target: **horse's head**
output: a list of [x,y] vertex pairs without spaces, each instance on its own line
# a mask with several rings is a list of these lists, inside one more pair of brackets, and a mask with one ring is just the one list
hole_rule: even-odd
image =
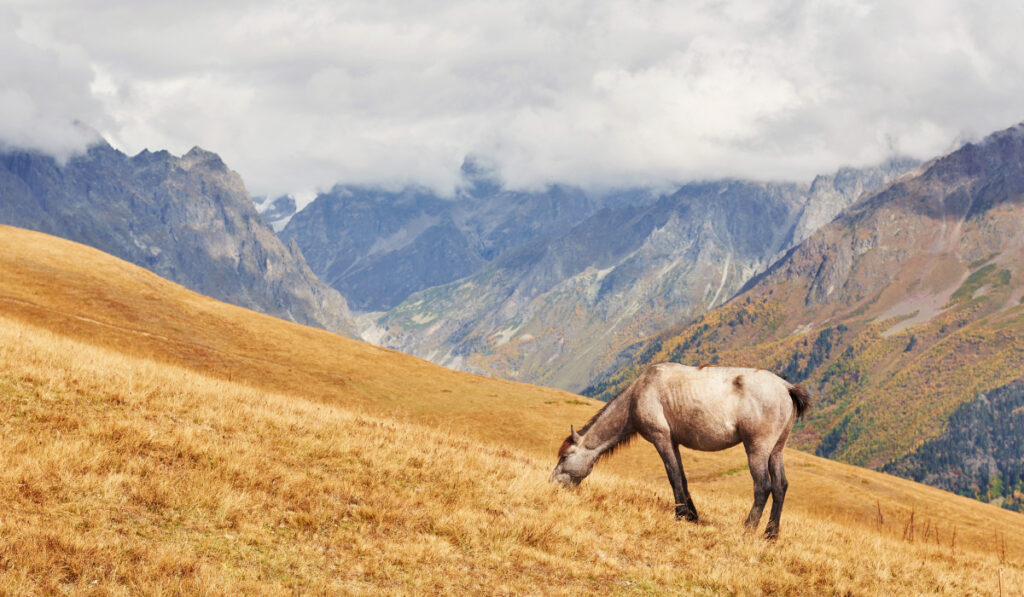
[[550,481],[560,483],[566,487],[571,487],[580,483],[585,477],[589,475],[598,456],[597,450],[589,449],[585,447],[583,439],[572,427],[571,432],[560,448],[558,454],[559,460],[550,477]]

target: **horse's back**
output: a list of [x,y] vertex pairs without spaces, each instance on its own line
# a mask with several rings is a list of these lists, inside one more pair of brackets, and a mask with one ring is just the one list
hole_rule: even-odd
[[767,370],[742,367],[714,366],[693,367],[676,363],[661,363],[647,368],[638,380],[648,396],[641,399],[657,401],[658,405],[646,404],[647,411],[660,408],[677,442],[690,448],[702,450],[718,450],[727,448],[762,434],[776,435],[791,422],[793,406],[788,394],[788,383]]
[[702,400],[717,401],[728,396],[736,396],[755,395],[761,397],[788,397],[788,383],[777,375],[767,370],[747,367],[704,365],[697,367],[675,363],[659,363],[648,368],[642,375],[653,379],[665,387],[686,389],[696,394]]

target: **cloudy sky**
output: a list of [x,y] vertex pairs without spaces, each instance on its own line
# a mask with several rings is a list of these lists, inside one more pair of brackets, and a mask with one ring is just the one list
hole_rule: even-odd
[[73,122],[84,122],[125,152],[165,149],[180,155],[196,144],[220,154],[255,194],[306,193],[338,182],[391,185],[415,183],[450,192],[465,154],[477,154],[497,165],[510,186],[533,186],[555,181],[595,186],[623,186],[725,176],[801,180],[840,166],[874,163],[896,152],[926,158],[1024,119],[1024,4],[1016,0],[958,1],[689,1],[600,0],[302,1],[285,2],[84,0],[0,0],[0,143],[68,156],[90,142],[90,133]]

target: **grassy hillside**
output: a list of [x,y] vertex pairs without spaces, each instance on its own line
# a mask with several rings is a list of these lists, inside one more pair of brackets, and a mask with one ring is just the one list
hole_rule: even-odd
[[774,545],[740,531],[751,488],[741,451],[684,454],[695,500],[706,522],[699,526],[677,523],[671,517],[671,494],[653,447],[639,442],[615,455],[576,491],[564,491],[545,482],[569,422],[582,423],[596,410],[596,403],[559,392],[448,371],[416,359],[217,303],[93,250],[35,233],[0,227],[0,448],[6,463],[0,474],[5,509],[0,518],[0,593],[281,593],[577,592],[714,594],[805,593],[966,594],[1024,590],[1024,517],[892,477],[790,451],[787,456],[791,486],[781,541]]

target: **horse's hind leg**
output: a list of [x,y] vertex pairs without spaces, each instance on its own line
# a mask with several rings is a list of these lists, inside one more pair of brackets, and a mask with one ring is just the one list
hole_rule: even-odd
[[757,527],[761,518],[768,496],[771,490],[771,483],[769,469],[769,459],[767,450],[760,449],[755,445],[746,445],[749,469],[753,480],[753,486],[754,500],[750,511],[745,522],[746,527],[753,529]]
[[775,448],[769,457],[769,471],[771,475],[771,490],[773,503],[765,533],[769,539],[776,539],[779,533],[780,519],[784,501],[788,486],[788,482],[785,475],[783,459],[783,450],[785,439],[783,439]]

